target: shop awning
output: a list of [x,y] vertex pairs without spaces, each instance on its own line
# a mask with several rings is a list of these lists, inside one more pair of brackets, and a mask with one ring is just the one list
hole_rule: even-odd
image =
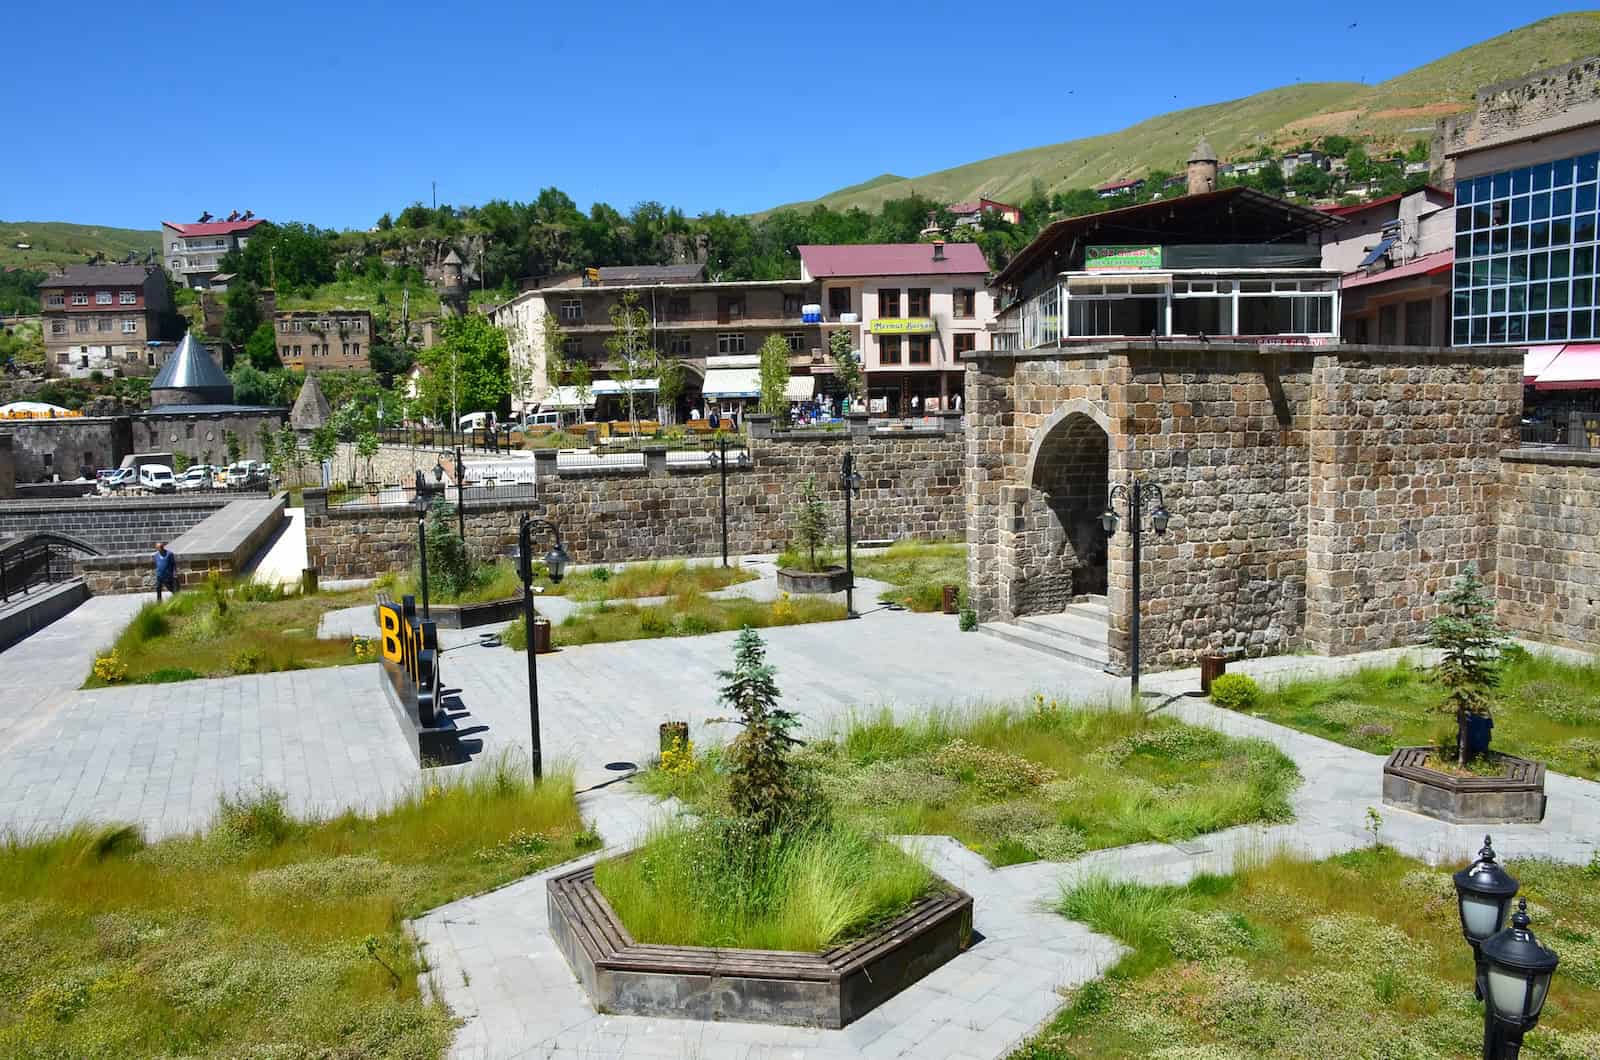
[[658,378],[644,378],[626,382],[608,379],[595,381],[592,385],[592,394],[599,396],[617,396],[629,391],[636,393],[655,392],[658,388],[659,382]]
[[1538,377],[1556,358],[1564,347],[1564,344],[1529,346],[1524,351],[1524,385],[1533,385]]
[[809,401],[814,397],[815,389],[815,379],[809,375],[804,376],[790,376],[786,388],[786,398],[790,401]]
[[1600,344],[1567,344],[1536,377],[1534,385],[1539,390],[1567,389],[1600,389]]
[[759,367],[707,368],[702,388],[702,395],[707,398],[756,398],[760,396]]
[[587,400],[580,404],[577,387],[563,386],[550,389],[539,403],[540,411],[567,411],[594,407],[593,391],[586,395]]

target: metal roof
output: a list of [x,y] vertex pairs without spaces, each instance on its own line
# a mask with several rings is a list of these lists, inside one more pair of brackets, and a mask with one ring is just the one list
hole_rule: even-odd
[[989,270],[981,248],[975,243],[943,243],[943,257],[935,259],[935,243],[884,243],[875,244],[799,245],[797,249],[807,274],[813,278],[845,277],[860,278],[897,275],[970,274],[985,275]]
[[265,219],[255,218],[247,220],[183,223],[168,221],[163,222],[164,227],[169,228],[186,237],[230,234],[248,231],[264,223]]
[[607,266],[598,268],[601,285],[693,282],[703,279],[706,266],[698,264],[680,264],[676,265]]
[[1187,161],[1193,162],[1204,161],[1217,162],[1217,155],[1206,137],[1202,135]]
[[153,266],[141,265],[109,264],[85,265],[66,266],[60,275],[48,277],[39,284],[40,289],[66,286],[125,285],[143,286]]
[[189,332],[183,338],[177,349],[168,358],[151,384],[152,391],[168,389],[203,391],[226,391],[226,396],[218,400],[231,401],[233,388],[232,382],[212,358],[204,346]]

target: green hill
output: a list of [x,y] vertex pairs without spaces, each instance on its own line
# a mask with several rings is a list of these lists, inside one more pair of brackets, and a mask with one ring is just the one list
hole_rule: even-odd
[[1038,180],[1047,192],[1086,187],[1155,170],[1180,171],[1197,137],[1204,132],[1223,160],[1253,155],[1262,147],[1283,148],[1331,134],[1351,136],[1374,146],[1404,148],[1427,136],[1437,118],[1470,108],[1477,87],[1527,74],[1541,68],[1600,53],[1600,11],[1557,15],[1470,47],[1373,86],[1350,82],[1297,84],[1230,101],[1163,114],[1116,132],[1019,151],[912,178],[895,179],[889,174],[827,194],[817,201],[836,209],[858,206],[874,209],[884,201],[916,193],[949,203],[983,196],[1018,203]]
[[[141,256],[160,247],[160,232],[125,229],[60,222],[0,221],[0,267],[21,266],[48,272],[64,265],[84,262],[92,254],[101,254],[109,261],[120,261],[131,251]],[[18,249],[18,243],[29,244],[29,249]]]

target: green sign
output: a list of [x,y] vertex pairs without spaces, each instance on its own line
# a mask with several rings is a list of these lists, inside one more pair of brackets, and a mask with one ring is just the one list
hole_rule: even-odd
[[1089,246],[1086,251],[1085,267],[1087,271],[1106,270],[1160,270],[1163,266],[1163,249],[1160,245],[1148,246]]
[[876,318],[870,322],[870,333],[886,335],[933,333],[936,329],[932,318]]

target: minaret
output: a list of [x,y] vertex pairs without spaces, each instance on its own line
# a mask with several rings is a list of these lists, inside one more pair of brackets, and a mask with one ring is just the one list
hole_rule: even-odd
[[452,247],[438,269],[438,291],[444,316],[464,316],[467,308],[468,293],[463,273],[463,261]]
[[1187,193],[1193,195],[1217,190],[1218,163],[1216,153],[1203,135],[1192,152],[1187,162]]

